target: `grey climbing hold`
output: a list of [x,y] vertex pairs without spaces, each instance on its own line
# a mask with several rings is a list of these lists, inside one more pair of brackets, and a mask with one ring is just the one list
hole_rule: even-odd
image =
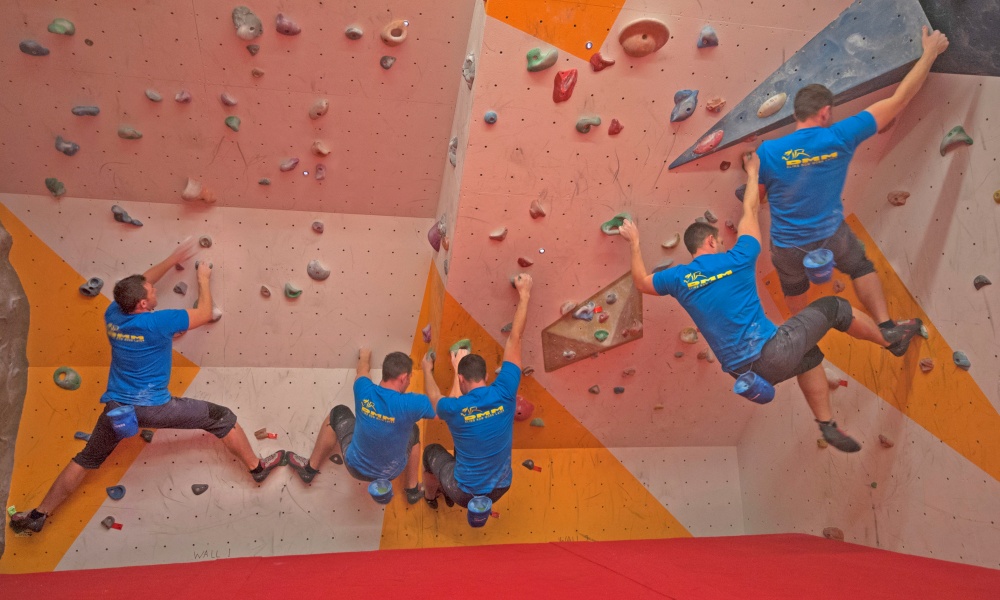
[[271,297],[271,291],[266,285],[262,285],[260,289],[260,293],[263,297],[267,298]]
[[992,282],[984,275],[979,275],[974,278],[973,284],[976,290],[979,290],[986,286],[991,285]]
[[116,221],[140,227],[142,226],[142,222],[133,218],[123,209],[118,205],[113,205],[111,208],[115,222]]
[[337,454],[334,454],[329,457],[330,461],[334,463],[335,464],[339,465],[343,464],[343,459],[341,455]]
[[397,58],[387,55],[383,55],[380,59],[379,63],[382,68],[386,70],[390,69],[393,65]]
[[595,395],[600,393],[600,388],[598,385],[594,385],[589,388],[588,387],[588,392]]
[[554,48],[548,51],[543,53],[540,48],[534,48],[529,50],[526,56],[527,60],[527,70],[530,72],[537,72],[545,70],[551,67],[557,62],[559,55],[558,50]]
[[601,118],[598,116],[586,116],[578,119],[575,126],[576,130],[581,133],[589,133],[592,126],[596,126],[601,124]]
[[735,189],[735,194],[736,198],[741,202],[743,202],[746,189],[746,184],[744,184]]
[[463,79],[465,80],[469,88],[472,89],[476,73],[475,54],[470,52],[466,57],[463,63],[462,72]]
[[92,434],[80,431],[74,432],[74,439],[85,441],[89,441]]
[[698,48],[714,47],[719,45],[717,33],[711,25],[706,25],[701,29],[697,43]]
[[629,377],[635,375],[637,371],[636,367],[628,367],[623,370],[622,375],[624,377]]
[[79,287],[79,292],[83,295],[89,297],[96,297],[100,292],[104,284],[103,278],[93,277]]
[[60,152],[68,156],[73,156],[79,151],[80,147],[78,144],[64,139],[60,136],[57,136],[55,143],[55,148]]
[[268,178],[262,178],[258,180],[258,184],[264,186],[268,186],[271,184],[271,180]]
[[770,97],[763,102],[758,109],[757,114],[758,118],[766,118],[771,116],[778,112],[784,105],[787,99],[787,94],[783,92]]
[[238,105],[238,100],[228,92],[225,91],[220,94],[220,100],[223,105],[231,107]]
[[606,293],[605,301],[607,304],[612,305],[616,303],[618,299],[617,293],[613,291]]
[[294,36],[301,33],[301,27],[282,13],[278,13],[276,17],[276,29],[278,33],[288,36]]
[[708,223],[713,224],[718,223],[718,218],[709,210],[705,210],[704,217]]
[[48,25],[47,29],[49,32],[61,35],[71,36],[75,34],[75,25],[67,19],[61,18],[56,18]]
[[161,102],[163,98],[161,94],[160,94],[155,90],[150,88],[145,90],[145,94],[148,99],[154,102]]
[[66,366],[56,368],[53,374],[54,383],[59,387],[63,389],[72,391],[77,390],[81,386],[82,380],[78,372],[71,368]]
[[118,129],[118,137],[129,140],[134,140],[142,138],[142,133],[134,128],[130,126],[125,125],[121,125]]
[[971,366],[971,362],[963,351],[955,351],[953,354],[953,359],[955,364],[960,368],[967,371]]
[[457,165],[457,158],[458,140],[457,136],[451,138],[449,142],[448,151],[448,159],[450,163],[453,167]]
[[322,281],[326,279],[330,276],[331,272],[330,270],[323,267],[319,260],[315,259],[308,263],[307,268],[307,273],[313,280]]
[[679,233],[675,233],[673,237],[670,238],[666,241],[661,244],[663,248],[667,249],[671,249],[675,247],[679,244],[681,237]]
[[654,274],[667,269],[671,266],[674,262],[672,258],[666,258],[657,265],[653,267],[652,272]]
[[101,521],[101,525],[108,529],[113,528],[116,523],[114,517],[108,516]]
[[45,56],[50,53],[49,49],[43,46],[39,42],[29,39],[28,40],[24,40],[19,43],[19,49],[24,53],[33,56]]
[[496,112],[491,110],[492,111],[487,111],[484,115],[484,120],[486,123],[491,125],[496,123],[498,119],[498,116]]
[[940,144],[939,149],[941,156],[945,156],[947,150],[956,145],[961,144],[972,145],[973,141],[968,135],[962,126],[958,125],[951,129],[943,138]]
[[350,26],[345,29],[345,35],[348,39],[353,40],[358,40],[362,38],[363,34],[363,30],[356,26]]
[[192,492],[196,495],[200,495],[204,493],[209,488],[208,484],[192,484],[191,488]]
[[66,193],[66,189],[63,183],[55,178],[46,178],[45,183],[46,187],[54,197],[58,198]]
[[98,106],[88,105],[79,105],[81,106],[76,106],[71,109],[72,114],[79,116],[96,116],[100,113],[100,109]]
[[670,122],[676,122],[683,121],[692,115],[697,105],[698,90],[680,90],[674,94],[674,100],[675,106],[671,113]]
[[625,392],[625,388],[620,386],[617,386],[613,388],[613,390],[614,394],[618,394],[619,395],[624,393]]
[[678,358],[683,358],[683,357],[685,353],[682,351],[677,351],[674,353],[674,357],[680,359]]
[[312,223],[311,227],[313,231],[320,234],[324,232],[325,227],[323,222],[317,220]]
[[188,286],[185,282],[178,282],[173,289],[174,292],[182,296],[186,294]]
[[293,285],[293,284],[289,282],[284,285],[284,292],[287,298],[293,299],[299,297],[304,292],[300,289]]
[[253,56],[254,56],[258,54],[260,50],[260,46],[257,44],[248,44],[246,47],[249,53]]
[[211,236],[205,235],[200,237],[198,242],[200,247],[205,248],[210,248],[213,243]]
[[140,432],[140,437],[147,443],[151,443],[154,437],[154,431],[149,429],[142,429]]
[[113,500],[119,500],[123,498],[126,492],[125,486],[120,485],[112,486],[106,488],[106,492],[109,497]]
[[508,322],[508,323],[504,325],[501,329],[501,333],[508,334],[512,331],[513,322]]
[[230,115],[225,120],[225,125],[235,132],[239,131],[241,124],[241,120],[238,116]]
[[279,170],[283,172],[287,172],[292,170],[297,166],[299,162],[299,158],[289,158],[281,163],[279,166]]
[[232,18],[236,31],[237,36],[245,40],[251,40],[260,36],[263,32],[261,20],[246,6],[236,6],[232,12]]
[[178,103],[182,103],[186,104],[191,102],[193,98],[191,94],[188,90],[180,90],[175,96],[175,101]]

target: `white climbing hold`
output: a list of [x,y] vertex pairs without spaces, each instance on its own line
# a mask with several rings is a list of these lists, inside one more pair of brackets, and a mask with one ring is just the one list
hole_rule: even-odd
[[765,118],[773,115],[779,111],[784,105],[787,99],[787,93],[782,92],[765,100],[760,106],[757,112],[757,116],[760,118]]
[[325,99],[318,99],[313,104],[309,111],[309,117],[314,120],[317,119],[326,114],[329,108],[329,102]]

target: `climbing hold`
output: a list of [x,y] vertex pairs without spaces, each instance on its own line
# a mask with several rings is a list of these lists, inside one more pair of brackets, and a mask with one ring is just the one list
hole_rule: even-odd
[[696,154],[705,154],[715,149],[722,140],[724,136],[724,130],[719,129],[703,137],[695,146],[692,151]]
[[532,459],[526,459],[526,460],[522,462],[522,466],[530,470],[535,470],[535,465]]
[[457,165],[457,160],[458,140],[457,136],[453,137],[449,140],[448,153],[448,159],[450,163],[453,167]]
[[188,286],[185,282],[178,282],[173,289],[174,292],[182,296],[186,294]]
[[619,386],[613,388],[613,393],[619,395],[624,393],[626,388]]
[[670,258],[666,258],[659,263],[653,267],[652,272],[654,274],[667,269],[671,266],[674,261]]
[[326,114],[329,108],[329,101],[326,99],[319,99],[314,102],[309,111],[309,118],[315,120]]
[[118,205],[113,205],[111,208],[114,220],[120,222],[133,225],[139,227],[143,226],[141,222],[133,218],[123,209]]
[[736,224],[730,219],[725,220],[725,225],[728,230],[735,234],[739,232],[738,231]]
[[929,332],[926,327],[926,326],[922,324],[919,331],[920,335],[925,339],[929,339]]
[[75,25],[69,20],[62,18],[55,18],[48,26],[48,31],[52,33],[63,35],[71,36],[75,34]]
[[637,335],[643,330],[643,325],[638,319],[634,319],[629,327],[625,328],[621,332],[622,337],[626,338],[632,336]]
[[212,310],[211,317],[211,322],[218,322],[224,316],[222,311],[218,306],[214,306]]
[[508,231],[507,227],[502,227],[496,230],[489,234],[489,239],[497,241],[503,241],[507,237]]
[[390,69],[393,65],[397,58],[387,55],[383,55],[380,59],[379,63],[382,68],[386,70]]
[[148,99],[154,102],[162,102],[162,95],[155,90],[150,88],[145,90],[145,94]]
[[278,13],[276,17],[276,29],[278,33],[288,36],[294,36],[301,33],[301,27],[282,13]]
[[697,330],[693,327],[686,327],[681,330],[679,336],[681,341],[685,343],[692,344],[697,343],[698,339],[698,334]]
[[260,46],[257,44],[248,44],[246,47],[251,56],[254,56],[258,54],[260,50]]
[[380,37],[385,44],[391,47],[397,46],[401,44],[406,40],[408,23],[408,20],[394,20],[385,26],[380,33]]
[[118,129],[117,133],[120,138],[129,140],[133,140],[142,138],[142,133],[134,128],[130,126],[125,125],[121,125]]
[[58,198],[66,193],[65,185],[56,178],[46,178],[45,183],[46,187],[54,197]]
[[679,233],[675,233],[673,237],[670,238],[666,241],[661,244],[663,248],[667,249],[671,249],[675,247],[680,243],[681,237]]
[[254,434],[256,439],[261,440],[268,438],[268,433],[265,427],[260,429],[256,430]]
[[523,268],[531,267],[534,263],[530,258],[524,257],[519,257],[517,260],[518,264]]
[[608,136],[619,134],[624,128],[621,122],[617,119],[613,118],[608,128]]
[[596,126],[601,124],[601,120],[599,116],[590,116],[586,117],[582,117],[577,121],[575,126],[577,131],[581,133],[589,133],[592,126]]
[[443,262],[443,270],[445,275],[448,275],[449,269],[449,261],[446,257]]
[[55,148],[59,151],[68,156],[72,156],[76,154],[81,147],[77,144],[70,141],[64,140],[61,136],[57,136],[55,143]]
[[720,112],[725,105],[727,101],[723,98],[717,96],[708,100],[705,106],[706,110],[710,112]]
[[521,421],[529,419],[533,413],[534,407],[533,403],[524,399],[521,395],[516,395],[515,417],[514,415],[515,420]]
[[735,189],[735,194],[736,198],[741,202],[743,202],[746,189],[746,184],[744,184]]
[[998,190],[993,193],[993,198],[995,202],[995,203],[1000,204],[1000,190]]
[[832,286],[832,291],[839,294],[845,290],[845,285],[840,279],[834,279]]
[[979,275],[974,278],[973,284],[976,290],[980,290],[982,288],[986,286],[991,285],[992,282],[984,275]]
[[712,364],[715,360],[714,354],[712,353],[710,349],[706,348],[698,352],[697,359],[706,361]]
[[101,521],[101,525],[108,529],[116,528],[117,529],[121,529],[121,525],[115,522],[115,517],[109,516]]
[[71,368],[66,366],[61,366],[54,370],[53,379],[57,386],[63,389],[72,391],[77,389],[81,386],[82,380],[78,372]]
[[841,378],[836,372],[829,368],[824,368],[825,375],[828,383],[828,386],[831,391],[835,390],[839,387],[847,387],[847,381]]
[[[608,331],[601,329],[594,331],[594,336],[598,341],[603,342],[608,339],[609,335],[610,335]],[[601,316],[604,316],[603,312]]]
[[461,349],[464,349],[470,352],[472,351],[471,341],[467,338],[464,338],[457,341],[450,346],[449,351],[452,353],[454,353]]
[[548,51],[543,53],[540,48],[533,48],[527,52],[527,70],[530,72],[537,72],[545,70],[551,67],[557,62],[559,55],[558,49],[553,48]]
[[503,326],[500,331],[504,334],[508,334],[512,331],[512,327],[513,323],[509,322]]
[[33,56],[45,56],[50,53],[49,49],[43,46],[37,41],[29,39],[30,40],[24,40],[19,43],[19,49],[24,53]]
[[286,282],[284,288],[284,292],[287,298],[293,299],[299,297],[303,292],[302,290],[296,287],[290,282]]
[[212,246],[213,242],[210,236],[205,235],[200,237],[198,242],[200,247],[205,248],[209,248]]
[[697,43],[698,48],[714,47],[719,45],[717,33],[711,25],[706,25],[701,29]]
[[93,40],[90,39],[85,37],[84,42],[87,46],[93,46],[94,44]]
[[593,319],[596,306],[592,300],[582,305],[573,312],[573,318],[580,320],[590,321]]
[[356,26],[350,26],[346,28],[344,33],[347,38],[355,41],[361,39],[363,35],[363,30]]
[[619,42],[627,55],[638,58],[646,56],[658,50],[665,45],[669,38],[669,29],[661,22],[654,19],[640,19],[629,24],[619,33]]
[[484,122],[491,125],[497,123],[498,116],[496,112],[491,110],[492,111],[487,111],[484,115]]
[[594,385],[589,388],[588,387],[588,392],[595,395],[600,393],[600,388],[598,385]]
[[941,156],[945,156],[948,149],[955,145],[963,143],[967,145],[972,145],[973,141],[967,134],[962,126],[958,125],[951,129],[943,138],[940,144],[939,149]]
[[442,238],[447,234],[447,229],[444,214],[431,228],[428,232],[427,237],[428,240],[435,252],[440,250]]
[[77,431],[74,435],[74,439],[85,441],[89,441],[91,434],[85,432],[79,431]]
[[79,287],[79,291],[83,296],[93,297],[97,296],[100,292],[104,284],[103,280],[98,277],[93,277]]
[[255,78],[260,78],[264,76],[266,72],[262,69],[257,67],[254,67],[251,71],[251,75]]
[[314,171],[316,180],[324,180],[326,176],[326,169],[325,165],[321,164],[317,164],[317,165]]
[[109,497],[113,500],[119,500],[123,498],[125,494],[126,490],[124,486],[120,485],[114,485],[106,488],[106,492]]
[[698,90],[689,90],[685,89],[676,92],[673,99],[675,106],[671,113],[670,122],[677,122],[682,121],[690,117],[693,113],[697,105]]
[[822,533],[825,538],[837,541],[844,541],[844,535],[843,531],[838,528],[834,527],[825,527]]
[[245,40],[251,40],[257,38],[263,33],[261,21],[247,6],[238,6],[232,10],[232,18],[238,37]]
[[343,459],[341,455],[337,454],[334,454],[329,457],[330,461],[334,463],[335,464],[339,465],[343,464]]
[[763,102],[758,109],[757,114],[758,118],[764,118],[772,116],[780,110],[784,105],[787,99],[787,94],[783,92],[770,97]]
[[224,91],[220,96],[220,100],[224,106],[236,106],[238,102],[236,98],[229,93]]
[[611,219],[601,225],[601,231],[606,235],[620,235],[620,228],[626,219],[632,220],[630,214],[626,212],[622,212],[617,214]]
[[311,147],[311,150],[313,154],[324,157],[330,154],[332,152],[327,145],[321,140],[315,140]]
[[955,364],[960,368],[967,371],[971,366],[971,362],[963,351],[955,351],[953,354],[953,359]]
[[554,81],[553,98],[554,102],[558,103],[568,100],[571,96],[577,80],[577,69],[569,69],[569,70],[557,72]]
[[538,417],[534,418],[530,421],[530,426],[537,427],[542,427],[546,426],[542,418]]
[[720,170],[724,172],[724,171],[728,170],[731,167],[731,163],[728,161],[722,161],[720,164]]
[[605,312],[603,312],[598,315],[598,322],[602,324],[606,322],[610,319],[610,315]]
[[575,310],[578,304],[572,301],[567,301],[560,307],[560,311],[561,315],[565,315]]
[[828,447],[828,443],[825,439],[821,438],[817,438],[817,447],[821,449],[824,449]]
[[884,435],[880,434],[878,437],[880,445],[884,448],[891,448],[894,446],[894,442],[890,439]]
[[589,62],[594,72],[598,72],[604,70],[604,69],[614,65],[616,60],[604,58],[600,52],[596,52],[590,58]]
[[189,103],[192,101],[192,97],[191,93],[187,90],[180,90],[175,96],[175,101],[179,103]]
[[209,488],[208,484],[192,484],[191,488],[192,492],[196,495],[200,495],[204,493]]
[[705,210],[704,217],[710,224],[714,224],[718,222],[718,218],[709,210]]
[[308,263],[307,268],[307,273],[309,277],[320,282],[330,277],[331,271],[322,266],[322,265],[316,258]]
[[674,353],[674,357],[680,359],[678,358],[683,358],[683,357],[685,353],[682,351],[677,351]]
[[241,122],[240,117],[233,115],[226,117],[225,122],[226,126],[233,130],[234,132],[238,132],[240,128]]
[[927,373],[933,370],[934,366],[935,366],[933,358],[924,358],[919,361],[919,366],[922,372]]
[[283,172],[288,172],[295,168],[299,164],[299,159],[294,157],[286,160],[282,162],[279,166],[279,170]]
[[432,335],[432,328],[430,324],[427,324],[421,331],[423,339],[425,343],[430,343]]
[[533,200],[529,208],[529,213],[532,219],[535,219],[546,216],[546,212],[537,198],[536,200]]
[[265,285],[262,285],[260,289],[260,293],[263,297],[267,298],[271,297],[271,292],[270,288]]
[[522,367],[522,375],[525,376],[529,376],[533,374],[535,370],[533,366],[529,365]]
[[878,484],[876,483],[878,482],[871,482],[870,486],[871,488],[876,489]]
[[179,271],[183,271],[185,269],[183,265],[179,263],[176,263],[174,266],[175,270]]
[[470,52],[465,58],[463,63],[462,72],[463,79],[465,80],[469,88],[471,90],[475,79],[476,72],[475,55]]
[[191,201],[198,199],[202,196],[202,184],[195,180],[188,178],[184,189],[181,194],[182,200]]
[[99,114],[100,110],[98,106],[86,105],[82,105],[80,106],[76,106],[71,109],[72,114],[79,116],[96,116]]
[[605,302],[610,305],[612,305],[616,303],[618,299],[617,293],[613,291],[606,293]]
[[904,191],[893,191],[888,193],[887,199],[890,204],[894,206],[901,206],[905,204],[911,193]]

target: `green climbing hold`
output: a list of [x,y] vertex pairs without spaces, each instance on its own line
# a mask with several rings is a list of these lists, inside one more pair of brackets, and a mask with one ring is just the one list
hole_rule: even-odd
[[594,332],[594,336],[598,341],[602,342],[609,338],[609,332],[605,330],[601,329]]
[[303,292],[303,290],[296,287],[289,282],[285,284],[284,288],[284,292],[286,297],[294,299],[299,297]]
[[607,235],[620,235],[620,228],[626,219],[632,220],[630,214],[626,212],[623,212],[616,215],[610,220],[601,225],[601,231]]
[[578,132],[586,134],[590,132],[592,126],[596,126],[601,124],[601,120],[599,116],[590,116],[586,117],[581,117],[576,123],[575,127]]
[[239,117],[234,115],[226,117],[225,122],[226,126],[236,132],[240,130],[241,121]]
[[63,389],[70,390],[77,390],[81,386],[82,380],[80,376],[73,368],[62,366],[55,370],[53,378],[56,385]]
[[877,488],[877,482],[871,482],[870,486],[874,489],[875,488]]
[[543,419],[539,418],[540,417],[535,417],[529,422],[530,426],[535,427],[544,427],[545,425]]
[[467,350],[471,353],[471,342],[468,338],[459,340],[453,344],[450,348],[450,352],[453,353],[457,352],[459,349],[463,349]]
[[69,20],[61,18],[55,18],[48,26],[48,31],[57,34],[71,36],[75,34],[75,25]]
[[47,188],[53,196],[57,198],[65,194],[66,190],[64,184],[55,178],[45,178],[45,184]]
[[152,442],[154,435],[154,431],[149,429],[142,429],[140,432],[140,436],[145,442],[150,443]]
[[948,149],[955,145],[960,144],[973,145],[973,140],[968,135],[961,125],[958,125],[953,128],[943,137],[939,147],[939,149],[941,156],[945,156]]
[[530,72],[537,72],[545,70],[553,66],[558,61],[558,50],[554,48],[544,54],[540,48],[533,48],[527,52],[527,70]]

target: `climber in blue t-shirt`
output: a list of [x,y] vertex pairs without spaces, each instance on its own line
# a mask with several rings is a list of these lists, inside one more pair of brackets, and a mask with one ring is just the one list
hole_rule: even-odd
[[825,297],[812,302],[778,328],[765,315],[757,292],[755,268],[760,251],[758,157],[753,151],[744,157],[748,179],[737,243],[731,251],[725,252],[717,228],[707,223],[693,223],[684,232],[684,244],[694,257],[691,261],[648,276],[641,253],[638,229],[632,221],[626,220],[620,230],[622,237],[630,242],[632,279],[641,293],[674,296],[691,317],[726,372],[735,377],[750,370],[773,385],[795,376],[825,439],[833,446],[845,452],[860,451],[860,445],[838,428],[832,417],[826,376],[822,367],[823,354],[816,344],[832,328],[885,347],[898,340],[907,343],[917,330],[892,330],[893,337],[887,339],[872,319],[840,297]]
[[[809,283],[802,260],[809,251],[825,248],[833,252],[836,268],[851,277],[859,299],[883,330],[914,326],[919,320],[894,321],[890,318],[882,284],[861,243],[845,223],[841,196],[854,150],[865,140],[890,125],[921,88],[936,57],[948,47],[948,40],[940,31],[928,33],[926,26],[922,33],[922,55],[891,96],[872,105],[860,113],[837,123],[832,120],[833,93],[821,84],[808,85],[798,91],[794,101],[795,131],[781,138],[763,142],[757,150],[760,161],[760,182],[766,191],[771,212],[771,257],[790,311],[796,313],[804,307]],[[907,346],[901,343],[888,347],[895,356],[903,356]]]
[[443,397],[433,375],[433,363],[428,355],[423,362],[425,388],[440,418],[446,422],[453,438],[455,454],[451,454],[440,443],[426,446],[423,457],[424,466],[425,498],[432,508],[436,508],[439,488],[448,504],[457,503],[464,508],[476,496],[484,496],[495,502],[508,491],[512,481],[511,463],[516,396],[521,376],[521,350],[532,281],[531,276],[523,273],[513,279],[519,298],[504,351],[501,369],[494,382],[487,386],[485,359],[462,348],[452,353],[452,364],[456,374],[449,397]]
[[107,388],[101,399],[105,406],[85,446],[60,473],[36,509],[14,514],[9,524],[15,532],[41,531],[46,519],[82,482],[87,472],[99,468],[121,441],[113,427],[109,411],[124,406],[132,406],[139,427],[167,429],[202,429],[216,436],[230,452],[246,466],[255,481],[262,482],[273,469],[282,463],[285,451],[281,450],[265,458],[258,458],[234,413],[227,407],[201,400],[172,396],[168,389],[172,364],[172,343],[174,336],[207,324],[213,320],[213,306],[210,285],[212,266],[205,261],[197,264],[196,272],[199,288],[197,308],[185,310],[169,309],[156,311],[158,303],[155,284],[176,265],[187,261],[200,249],[195,238],[181,243],[166,259],[151,267],[143,275],[133,275],[116,282],[113,293],[114,299],[105,312],[106,333],[111,347],[111,360]]

